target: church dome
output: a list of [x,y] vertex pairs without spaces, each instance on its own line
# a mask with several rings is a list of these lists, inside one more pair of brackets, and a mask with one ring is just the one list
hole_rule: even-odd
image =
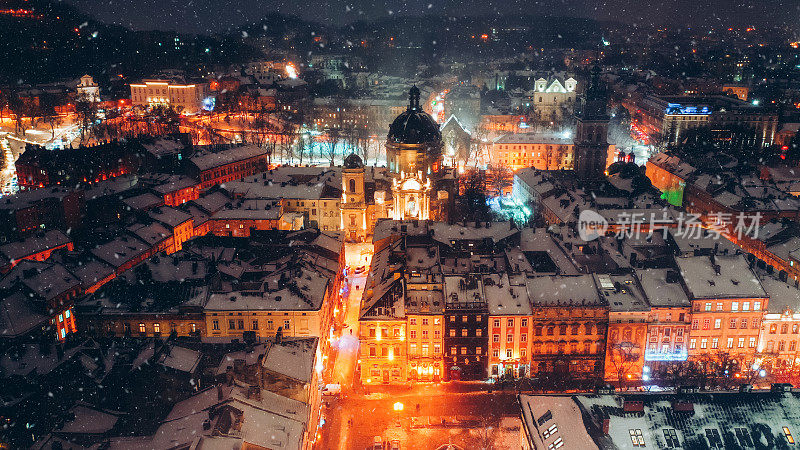
[[365,167],[362,160],[356,153],[352,153],[344,159],[344,169],[359,169]]
[[419,89],[414,85],[409,92],[409,105],[406,111],[400,114],[393,122],[390,126],[387,138],[388,142],[400,144],[418,144],[441,141],[441,135],[438,124],[434,121],[432,117],[421,108],[419,103],[420,93]]

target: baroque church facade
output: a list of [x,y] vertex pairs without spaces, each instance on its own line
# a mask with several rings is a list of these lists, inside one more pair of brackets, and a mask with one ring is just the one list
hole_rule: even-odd
[[443,140],[438,124],[420,107],[420,90],[414,85],[409,92],[409,106],[390,125],[386,143],[387,164],[390,183],[387,187],[375,185],[370,201],[365,184],[365,167],[359,155],[351,154],[345,159],[342,174],[341,228],[347,241],[365,242],[374,228],[375,222],[381,219],[414,220],[441,219],[442,206],[451,196],[455,183],[452,170],[443,167]]

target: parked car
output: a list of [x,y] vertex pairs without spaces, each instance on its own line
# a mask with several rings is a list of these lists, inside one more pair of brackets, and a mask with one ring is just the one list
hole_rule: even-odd
[[339,395],[341,392],[341,385],[339,384],[326,384],[322,389],[321,391],[322,395],[327,395],[332,396]]

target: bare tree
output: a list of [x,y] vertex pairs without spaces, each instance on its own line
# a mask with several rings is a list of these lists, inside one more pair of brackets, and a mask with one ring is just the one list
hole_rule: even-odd
[[76,100],[75,105],[75,110],[77,117],[81,138],[81,142],[85,141],[86,132],[89,128],[97,119],[97,103],[89,96],[85,94],[80,94]]
[[637,346],[630,342],[624,341],[610,345],[609,350],[609,354],[610,368],[612,369],[619,387],[617,388],[622,389],[631,372],[639,358]]

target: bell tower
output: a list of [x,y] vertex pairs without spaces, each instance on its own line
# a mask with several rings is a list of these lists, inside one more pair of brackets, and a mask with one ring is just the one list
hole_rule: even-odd
[[600,67],[595,65],[592,71],[590,82],[584,95],[580,110],[576,117],[576,132],[574,152],[574,170],[577,176],[584,179],[600,179],[604,174],[609,146],[607,141],[609,117],[606,110],[607,106],[607,94],[606,87],[600,77]]
[[367,208],[365,197],[365,169],[361,158],[355,154],[351,154],[345,159],[342,174],[342,200],[340,204],[341,221],[340,228],[344,234],[345,240],[355,242],[364,242],[367,235],[367,224],[366,220]]

